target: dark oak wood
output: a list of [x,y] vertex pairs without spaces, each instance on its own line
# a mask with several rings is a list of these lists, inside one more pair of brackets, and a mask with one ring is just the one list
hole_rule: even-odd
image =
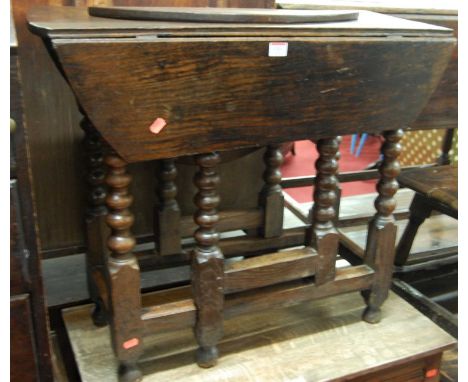
[[317,286],[334,280],[335,276],[335,268],[338,246],[338,235],[334,223],[336,219],[337,183],[337,179],[335,175],[338,169],[338,160],[339,156],[338,151],[341,138],[318,139],[317,146],[319,156],[315,164],[317,173],[313,196],[314,202],[310,215],[312,219],[311,226],[306,243],[316,249],[318,256],[317,272],[315,278]]
[[110,252],[107,267],[107,294],[104,298],[110,313],[110,323],[113,347],[114,351],[119,362],[119,380],[123,382],[138,381],[142,378],[141,373],[135,364],[142,353],[142,325],[139,314],[141,308],[140,285],[140,275],[137,261],[132,252],[135,245],[135,240],[130,230],[134,220],[134,216],[129,209],[133,199],[128,192],[128,187],[131,181],[131,177],[126,171],[126,164],[116,153],[110,152],[105,156],[105,162],[109,169],[106,181],[109,191],[106,201],[108,210],[106,221],[111,229],[111,234],[107,242]]
[[[223,150],[258,144],[259,139],[266,143],[290,139],[306,139],[312,129],[317,138],[335,133],[348,134],[365,127],[366,131],[375,133],[409,124],[424,104],[446,65],[446,54],[451,48],[444,39],[433,39],[420,45],[417,40],[403,43],[401,38],[385,38],[367,41],[353,46],[344,38],[290,42],[287,61],[267,58],[268,41],[227,40],[219,46],[217,55],[226,57],[221,63],[217,58],[207,59],[210,43],[194,39],[177,42],[171,39],[146,39],[137,42],[123,39],[110,42],[55,40],[55,48],[79,100],[109,143],[129,162],[192,154],[204,149]],[[137,88],[140,114],[130,120],[131,93],[124,90],[133,82]],[[164,118],[169,124],[157,136],[147,129],[156,117]],[[202,70],[196,79],[184,76],[184,66],[201,66],[211,70]],[[93,90],[103,86],[122,96],[112,99]],[[107,67],[111,51],[113,59],[124,64],[110,71]],[[225,104],[228,109],[216,107],[218,94],[226,94]],[[348,93],[358,98],[351,111],[345,97]],[[168,58],[160,65],[153,65],[153,55]],[[266,72],[269,78],[287,78],[287,81],[268,81],[263,77]],[[401,60],[393,61],[400,53],[407,57],[403,69]],[[344,58],[334,62],[330,49]],[[313,81],[319,92],[310,92],[309,81]],[[227,134],[232,138],[219,141],[218,134]],[[240,53],[243,58],[235,68],[234,62]],[[387,89],[386,96],[377,93],[382,87]],[[123,63],[137,63],[141,68],[127,66]],[[410,93],[399,84],[405,84],[413,89]],[[332,117],[327,111],[332,103],[334,108]],[[164,81],[164,93],[156,83]],[[202,126],[198,124],[199,119],[210,121]],[[205,138],[202,143],[196,139],[201,133]],[[139,78],[128,73],[145,73]],[[181,67],[167,62],[185,63]],[[203,98],[194,98],[193,94],[203,94]],[[365,85],[370,81],[376,85],[372,87]],[[369,68],[380,67],[378,73]],[[114,113],[104,112],[111,107]],[[426,50],[426,44],[434,45]],[[257,54],[265,51],[264,57]]]
[[269,254],[231,263],[225,266],[224,287],[225,294],[248,290],[284,282],[312,276],[316,273],[316,269],[318,261],[317,253],[310,248],[296,250],[292,250]]
[[267,23],[272,24],[331,22],[356,20],[358,17],[358,12],[346,11],[302,11],[266,9],[250,9],[238,8],[232,9],[226,8],[210,9],[183,7],[111,7],[100,6],[96,7],[89,7],[88,11],[91,16],[110,18],[137,20],[172,21],[215,23]]
[[15,382],[36,382],[38,377],[38,369],[36,353],[36,346],[34,343],[34,331],[31,312],[29,294],[21,294],[10,298],[10,365],[10,381]]
[[218,220],[217,208],[220,199],[217,190],[220,179],[216,171],[216,166],[219,162],[219,154],[213,153],[211,154],[201,154],[195,158],[200,170],[195,176],[194,181],[199,191],[193,200],[198,208],[194,216],[194,220],[199,227],[194,234],[196,245],[192,255],[192,284],[194,292],[194,299],[197,309],[197,318],[195,326],[195,336],[199,345],[197,352],[197,364],[202,367],[213,367],[217,362],[218,355],[217,344],[223,334],[223,321],[222,316],[224,300],[223,293],[223,255],[218,245],[219,235],[216,229],[216,224]]
[[[35,218],[37,213],[34,203],[33,178],[31,167],[32,162],[29,147],[29,138],[27,122],[24,117],[24,91],[25,79],[21,72],[21,64],[18,55],[20,50],[18,44],[22,37],[19,33],[17,42],[14,38],[10,43],[10,121],[14,120],[14,129],[10,131],[10,158],[13,159],[10,165],[10,308],[11,319],[10,342],[11,349],[10,366],[11,380],[25,381],[34,380],[49,381],[53,380],[49,339],[49,326],[43,286],[40,246]],[[21,16],[16,8],[11,21],[10,29],[14,32]]]
[[408,224],[397,246],[395,258],[395,265],[402,266],[407,262],[411,249],[414,240],[419,227],[431,214],[432,210],[424,201],[424,199],[421,195],[415,194],[414,198],[410,206],[410,215]]
[[107,212],[105,201],[107,194],[107,188],[105,184],[106,168],[104,161],[104,144],[100,136],[96,131],[87,117],[84,117],[80,124],[85,133],[85,137],[83,141],[84,151],[84,159],[87,160],[87,175],[86,179],[88,184],[86,218],[86,238],[87,242],[86,251],[87,284],[91,298],[95,305],[93,316],[95,324],[99,326],[105,325],[107,321],[104,303],[100,295],[104,292],[104,275],[107,264],[108,248],[107,250],[106,240],[110,232],[106,224],[105,219]]
[[260,228],[260,232],[263,237],[268,238],[281,235],[283,227],[284,199],[280,183],[281,181],[281,172],[280,168],[283,161],[283,157],[280,144],[268,146],[264,156],[265,170],[263,174],[263,179],[265,183],[259,195],[259,204],[263,211],[264,218],[263,223]]
[[404,186],[412,189],[429,199],[446,205],[453,210],[458,210],[458,166],[453,166],[448,165],[429,168],[417,169],[400,175],[398,181]]
[[371,289],[365,291],[363,295],[367,304],[367,308],[364,313],[363,319],[370,323],[376,323],[380,321],[381,317],[381,312],[380,307],[387,298],[392,276],[392,270],[395,253],[396,229],[395,220],[393,216],[393,212],[396,206],[396,202],[394,196],[398,189],[397,177],[400,171],[400,166],[398,160],[401,149],[399,142],[403,135],[402,129],[394,131],[389,131],[384,133],[385,140],[380,151],[384,158],[379,168],[381,178],[377,185],[378,196],[375,201],[375,205],[377,212],[369,224],[367,241],[364,258],[364,262],[374,269],[376,273]]
[[[231,231],[241,229],[260,228],[264,222],[264,213],[261,209],[255,208],[256,209],[234,210],[225,210],[218,213],[219,217],[219,221],[217,225],[217,230],[220,232]],[[182,237],[186,237],[191,236],[197,227],[193,220],[193,216],[183,216],[180,221],[180,232]],[[276,215],[280,215],[280,212],[275,211]],[[274,211],[270,212],[274,214]]]
[[[458,10],[459,4],[455,2],[410,2],[372,1],[334,0],[330,1],[312,0],[302,1],[290,0],[277,1],[277,6],[286,9],[308,9],[312,10],[327,9],[363,9],[396,16],[410,20],[428,23],[453,29],[456,37],[458,34]],[[428,102],[418,117],[410,126],[415,129],[431,129],[448,128],[452,129],[458,127],[458,50],[454,48],[450,61],[444,74]]]
[[[342,293],[346,291],[359,291],[370,287],[374,273],[372,269],[365,265],[337,270],[335,282],[326,284],[319,287],[310,280],[297,280],[286,283],[249,291],[227,295],[223,312],[224,319],[230,319],[248,313],[259,312],[265,310],[291,306],[313,299],[317,299]],[[190,287],[181,287],[168,290],[144,295],[142,317],[145,327],[145,333],[174,330],[195,325],[196,310]]]
[[157,175],[159,179],[157,191],[159,197],[158,204],[155,208],[154,215],[154,232],[156,249],[159,255],[168,255],[181,253],[181,212],[176,198],[177,192],[177,187],[174,181],[177,176],[177,168],[173,159],[167,159],[161,161],[159,170]]

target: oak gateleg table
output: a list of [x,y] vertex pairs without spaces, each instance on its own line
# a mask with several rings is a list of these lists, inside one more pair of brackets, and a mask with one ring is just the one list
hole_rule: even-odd
[[[109,323],[121,381],[136,381],[142,378],[137,366],[145,330],[172,330],[193,325],[198,344],[197,361],[201,367],[214,367],[218,358],[217,344],[223,335],[223,319],[247,313],[353,291],[362,291],[367,306],[362,319],[372,324],[380,321],[380,308],[388,294],[392,274],[396,229],[393,213],[398,185],[400,142],[405,128],[418,116],[442,75],[455,42],[449,29],[364,11],[319,11],[291,13],[275,10],[185,10],[191,21],[152,20],[155,14],[171,14],[169,9],[38,7],[29,12],[29,28],[43,39],[55,63],[73,90],[83,116],[82,126],[86,134],[90,189],[87,216],[89,289],[96,306],[94,317],[96,324]],[[264,183],[256,216],[261,220],[258,237],[244,239],[244,247],[281,240],[287,234],[282,230],[281,143],[309,138],[316,143],[319,154],[311,224],[301,234],[303,246],[286,251],[276,251],[225,265],[217,228],[220,178],[215,170],[223,151],[266,145]],[[191,288],[174,289],[173,298],[147,307],[141,307],[140,272],[134,250],[132,198],[128,190],[131,178],[127,171],[127,163],[162,160],[159,208],[155,212],[156,256],[175,255],[182,251],[179,233],[180,220],[174,183],[177,174],[175,158],[191,156],[200,169],[193,180],[197,188],[194,239]],[[370,222],[364,264],[336,270],[335,266],[339,238],[334,224],[340,135],[366,132],[384,135],[375,216]],[[207,15],[217,22],[202,21]],[[294,19],[310,15],[311,20]]]

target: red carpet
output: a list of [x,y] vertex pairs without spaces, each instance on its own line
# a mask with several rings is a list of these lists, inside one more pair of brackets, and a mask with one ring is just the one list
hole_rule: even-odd
[[[351,136],[345,136],[340,146],[341,158],[339,162],[339,172],[363,170],[370,164],[378,159],[381,142],[379,137],[369,136],[366,141],[360,156],[356,157],[350,153],[350,148]],[[285,157],[282,172],[282,177],[293,177],[315,175],[315,161],[318,156],[314,143],[308,141],[297,141],[295,145],[296,154],[295,156],[290,153]],[[371,193],[375,191],[376,180],[364,181],[341,183],[342,192],[342,196],[347,196]],[[299,203],[309,202],[312,201],[312,187],[302,187],[298,188],[292,188],[284,190]]]

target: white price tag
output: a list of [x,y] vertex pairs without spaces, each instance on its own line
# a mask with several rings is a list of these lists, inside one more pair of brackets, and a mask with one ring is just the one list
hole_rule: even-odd
[[269,57],[286,57],[288,52],[288,43],[286,42],[270,42],[269,45],[269,49],[268,53]]

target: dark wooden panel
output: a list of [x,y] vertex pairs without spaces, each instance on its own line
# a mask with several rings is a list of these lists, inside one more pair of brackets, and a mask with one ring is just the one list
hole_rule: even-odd
[[31,320],[31,313],[29,295],[24,294],[10,298],[10,380],[13,382],[38,382],[39,376],[36,361],[36,351],[34,343],[34,332]]
[[[34,331],[34,340],[37,347],[36,360],[41,381],[52,381],[52,370],[50,362],[50,351],[48,333],[48,319],[45,305],[43,289],[38,236],[37,238],[36,212],[34,204],[34,193],[32,185],[31,160],[29,145],[29,137],[27,128],[28,118],[23,119],[15,117],[17,127],[14,133],[13,141],[17,166],[16,174],[18,185],[18,197],[20,209],[16,209],[17,219],[21,224],[24,235],[24,244],[21,250],[21,268],[23,279],[26,283],[22,286],[28,288],[30,301],[31,321]],[[35,78],[24,78],[21,71],[23,62],[18,56],[19,68],[11,77],[15,79],[9,84],[16,89],[11,89],[13,96],[11,105],[14,109],[10,109],[11,115],[24,115],[24,85],[26,81],[33,86]],[[15,26],[20,26],[17,30],[18,45],[22,40],[26,28],[24,19],[26,8],[21,1],[12,3],[12,9]],[[12,51],[13,55],[20,54],[20,45],[17,50]],[[30,58],[34,60],[34,55]]]
[[[63,66],[80,102],[97,128],[117,151],[130,162],[256,145],[261,139],[268,143],[287,140],[350,134],[358,131],[379,132],[409,125],[418,114],[443,73],[452,47],[451,40],[442,38],[429,40],[390,38],[360,40],[333,38],[313,38],[290,42],[286,59],[267,57],[268,41],[251,41],[243,39],[225,39],[213,46],[212,42],[197,40],[149,39],[139,41],[122,39],[107,42],[62,40],[55,41],[55,46]],[[157,135],[151,133],[148,128],[157,117],[164,118],[169,124]],[[108,92],[94,92],[105,86]],[[134,104],[139,105],[136,113]]]
[[[445,72],[427,104],[411,127],[415,129],[458,128],[458,47],[454,48],[450,60]],[[425,22],[454,29],[455,36],[458,36],[458,16],[443,16],[435,15],[431,16],[411,15],[403,15],[401,16],[416,21]]]
[[[455,2],[432,2],[424,4],[424,2],[415,2],[397,3],[390,1],[370,1],[366,2],[358,1],[342,1],[338,0],[326,1],[309,1],[305,3],[288,0],[276,1],[279,8],[292,9],[365,9],[381,13],[389,14],[410,20],[428,23],[453,29],[457,37],[458,33],[458,12],[456,8],[459,5]],[[458,122],[458,50],[454,48],[450,62],[441,80],[428,103],[412,126],[416,129],[457,128]]]

